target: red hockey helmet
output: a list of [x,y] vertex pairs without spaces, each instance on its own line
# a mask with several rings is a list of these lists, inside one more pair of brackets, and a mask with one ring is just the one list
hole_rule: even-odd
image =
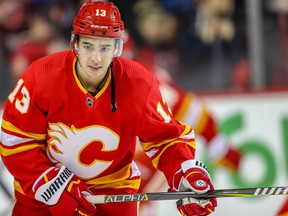
[[73,26],[73,33],[76,34],[94,36],[106,37],[115,38],[122,38],[124,30],[124,24],[122,20],[121,21],[121,16],[119,11],[117,7],[111,2],[107,2],[88,0],[80,9],[77,15],[74,19]]

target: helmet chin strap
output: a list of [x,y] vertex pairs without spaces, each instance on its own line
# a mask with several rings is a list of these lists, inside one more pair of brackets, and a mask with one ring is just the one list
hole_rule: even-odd
[[117,110],[116,96],[115,85],[113,71],[113,62],[116,57],[114,57],[110,65],[111,71],[111,92],[110,96],[111,102],[111,106],[112,112],[116,112]]

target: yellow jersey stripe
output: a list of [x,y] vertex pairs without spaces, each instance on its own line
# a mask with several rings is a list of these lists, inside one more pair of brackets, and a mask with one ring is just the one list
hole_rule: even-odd
[[[152,162],[152,163],[154,167],[158,167],[159,160],[164,151],[171,146],[177,143],[181,143],[181,141],[180,141],[176,140],[178,141],[172,142],[168,145],[165,146],[158,155],[158,156],[153,159]],[[196,144],[195,141],[191,141],[193,142],[186,142],[186,144],[187,144],[193,148],[195,149],[196,148]]]
[[183,100],[183,101],[178,111],[174,113],[175,118],[181,121],[182,121],[184,117],[188,111],[191,103],[192,103],[193,99],[193,94],[188,94]]
[[22,146],[11,149],[3,148],[5,147],[0,146],[0,155],[4,156],[8,156],[16,154],[22,152],[30,150],[36,148],[41,147],[42,149],[42,146],[38,144],[30,144],[28,145]]
[[26,132],[18,128],[9,122],[4,120],[3,118],[2,123],[2,128],[4,128],[6,130],[19,134],[23,135],[27,137],[33,138],[39,140],[45,140],[46,138],[46,134],[38,134],[34,133]]

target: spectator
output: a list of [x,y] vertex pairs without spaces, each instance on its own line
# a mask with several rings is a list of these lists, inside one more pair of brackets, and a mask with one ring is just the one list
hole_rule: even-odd
[[[235,27],[234,22],[234,1],[228,0],[222,3],[221,7],[213,4],[214,1],[210,0],[201,1],[195,6],[188,7],[181,14],[181,6],[174,10],[162,2],[155,0],[147,0],[149,1],[138,0],[134,5],[135,27],[136,31],[135,40],[140,52],[144,55],[149,55],[151,60],[157,65],[168,71],[173,78],[176,84],[187,90],[227,89],[232,86],[233,76],[233,70],[235,66],[242,58],[240,42],[239,30]],[[216,14],[212,16],[209,12],[209,10]]]
[[26,17],[27,13],[25,5],[23,2],[15,0],[2,0],[0,3],[0,78],[1,76],[0,83],[0,102],[5,100],[7,97],[9,92],[12,88],[12,85],[8,62],[9,50],[9,44],[15,43],[13,35],[17,34],[26,28]]
[[12,51],[9,64],[12,76],[13,84],[17,81],[32,62],[37,59],[46,55],[69,48],[69,43],[63,39],[57,38],[57,32],[51,21],[44,15],[42,11],[38,11],[29,16],[28,23],[28,30],[18,35],[18,43]]

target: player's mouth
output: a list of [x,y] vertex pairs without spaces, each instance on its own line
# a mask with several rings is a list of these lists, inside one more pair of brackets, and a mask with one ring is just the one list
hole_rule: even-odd
[[91,71],[93,72],[97,72],[102,69],[102,66],[88,66]]

